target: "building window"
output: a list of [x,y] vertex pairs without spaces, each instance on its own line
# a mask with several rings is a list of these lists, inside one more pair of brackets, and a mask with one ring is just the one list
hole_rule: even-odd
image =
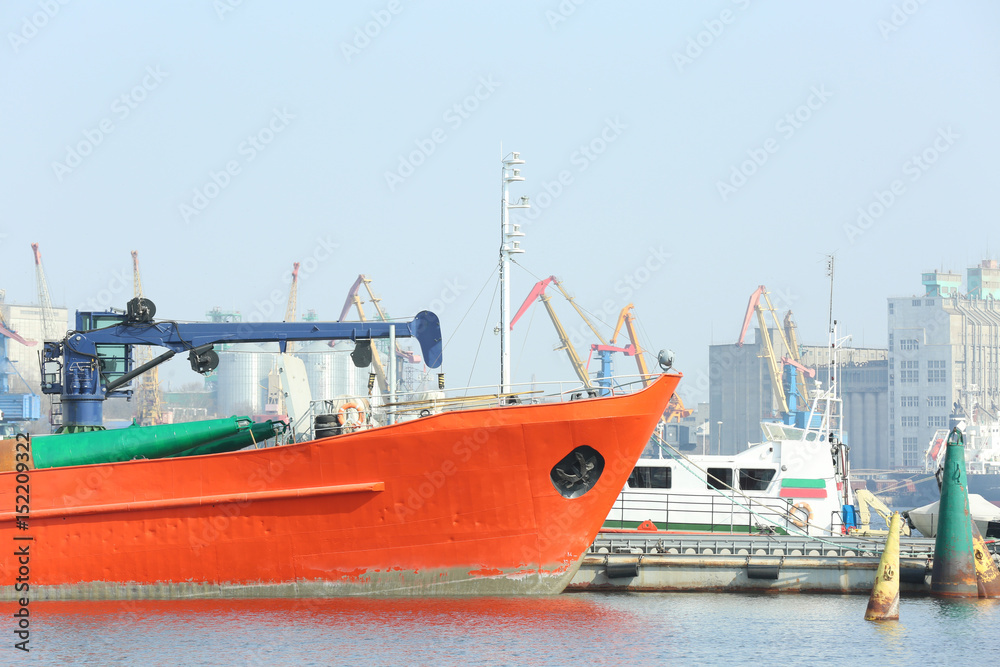
[[919,299],[916,299],[912,300],[911,304],[913,307],[917,307],[921,306],[921,300]]
[[901,384],[911,383],[915,383],[919,382],[919,362],[915,360],[913,361],[904,361],[906,360],[900,362],[900,380]]
[[733,473],[732,469],[724,468],[708,468],[708,473],[707,488],[727,490],[732,487],[733,479]]
[[918,464],[918,457],[919,453],[918,446],[918,439],[915,437],[902,437],[903,463],[903,467],[916,467]]
[[919,426],[919,416],[901,416],[901,428],[915,428]]
[[929,407],[946,407],[946,396],[927,396],[927,402]]
[[914,408],[919,407],[919,397],[915,395],[901,395],[900,400],[901,400],[900,407],[905,408]]
[[900,350],[905,351],[912,351],[918,349],[918,339],[900,339],[899,344]]
[[646,489],[650,488],[665,489],[671,488],[672,476],[672,468],[668,467],[635,467],[627,480],[628,488],[639,488]]
[[741,490],[766,491],[769,485],[777,472],[773,469],[739,469],[739,486]]
[[932,299],[926,299],[925,301],[925,305],[928,306],[933,306],[935,305],[935,301]]
[[927,423],[927,427],[941,428],[945,428],[947,425],[947,416],[928,416]]
[[928,362],[928,383],[942,383],[946,382],[946,361],[936,361],[932,360]]
[[893,314],[894,312],[894,305],[891,301],[888,305],[888,312],[889,314]]

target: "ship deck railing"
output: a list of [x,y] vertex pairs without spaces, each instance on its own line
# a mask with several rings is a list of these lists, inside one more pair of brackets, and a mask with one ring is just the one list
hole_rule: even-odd
[[[812,516],[807,523],[795,507],[797,500],[755,495],[729,490],[720,490],[715,493],[697,494],[678,489],[666,489],[659,492],[655,489],[631,489],[625,488],[617,498],[605,522],[605,526],[636,527],[631,525],[649,521],[659,528],[666,530],[689,530],[706,532],[759,534],[774,533],[825,536],[842,534],[844,525],[841,512],[835,511],[828,517]],[[805,525],[796,525],[796,519]]]
[[[729,534],[725,535],[661,533],[613,533],[601,532],[587,551],[591,554],[673,554],[686,555],[793,556],[861,558],[879,557],[884,547],[885,537],[758,535]],[[934,551],[934,539],[921,537],[901,537],[899,547],[900,558],[928,558]]]
[[290,428],[290,438],[298,441],[315,438],[316,418],[321,415],[337,415],[344,406],[364,406],[366,414],[362,429],[407,421],[443,412],[517,405],[562,402],[632,393],[641,389],[659,375],[642,376],[631,374],[610,377],[610,386],[585,386],[580,380],[544,382],[519,383],[508,385],[508,391],[500,391],[499,385],[483,385],[444,389],[422,389],[418,391],[398,391],[393,395],[379,393],[376,389],[370,394],[344,395],[331,399],[313,400],[307,413],[299,416]]

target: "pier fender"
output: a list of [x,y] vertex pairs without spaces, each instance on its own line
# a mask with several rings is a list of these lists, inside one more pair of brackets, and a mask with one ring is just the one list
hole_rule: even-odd
[[927,586],[927,576],[930,572],[930,568],[928,565],[914,566],[907,566],[901,564],[899,570],[901,583],[913,584],[923,586]]
[[634,578],[638,575],[639,563],[639,559],[619,560],[613,561],[609,558],[605,566],[606,577],[610,579]]
[[747,578],[751,580],[769,580],[774,581],[778,579],[783,562],[783,558],[775,562],[773,560],[753,562],[748,556],[746,564]]

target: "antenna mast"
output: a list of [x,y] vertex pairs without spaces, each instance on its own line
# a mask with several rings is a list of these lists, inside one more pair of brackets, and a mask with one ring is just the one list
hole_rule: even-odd
[[509,223],[509,210],[515,208],[529,208],[528,197],[523,195],[514,205],[509,200],[509,183],[514,182],[521,182],[525,180],[518,167],[526,163],[520,157],[518,152],[511,152],[502,159],[501,243],[500,254],[501,310],[500,324],[501,346],[501,374],[500,393],[507,393],[510,389],[510,267],[511,255],[525,252],[519,246],[519,239],[524,236],[518,224]]

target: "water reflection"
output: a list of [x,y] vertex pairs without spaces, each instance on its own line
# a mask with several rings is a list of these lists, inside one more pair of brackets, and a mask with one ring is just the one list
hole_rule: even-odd
[[1000,606],[1000,600],[994,599],[964,598],[930,598],[938,616],[952,620],[970,620],[978,616],[988,615],[995,616],[997,611],[997,607]]
[[156,665],[415,664],[455,665],[494,664],[524,665],[685,664],[959,664],[978,661],[996,649],[995,629],[1000,621],[1000,600],[901,599],[900,622],[864,622],[865,596],[786,594],[754,595],[677,593],[627,594],[580,593],[553,597],[499,598],[272,600],[217,600],[33,603],[32,664]]
[[182,656],[185,664],[222,664],[230,662],[208,647],[225,645],[236,664],[274,664],[295,663],[320,653],[331,657],[329,663],[387,661],[411,664],[427,651],[447,662],[467,662],[476,657],[489,662],[565,664],[581,647],[592,644],[595,637],[617,637],[614,659],[645,663],[655,656],[640,618],[630,610],[603,603],[600,597],[569,596],[505,598],[241,600],[206,600],[126,602],[104,601],[37,604],[38,646],[46,645],[50,656],[109,664],[144,663],[174,662],[170,656]]

